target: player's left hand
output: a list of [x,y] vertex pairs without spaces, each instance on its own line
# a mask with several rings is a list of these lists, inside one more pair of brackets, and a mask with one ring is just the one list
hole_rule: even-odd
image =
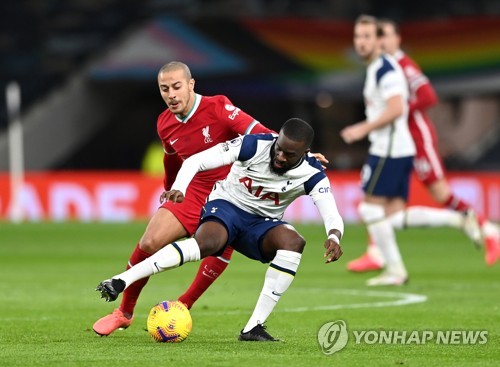
[[165,202],[171,201],[175,203],[180,203],[184,201],[184,195],[181,191],[177,190],[171,190],[169,191],[164,191],[160,196],[160,203],[162,204]]
[[324,256],[327,260],[324,262],[328,263],[336,261],[341,257],[343,253],[341,248],[339,244],[338,244],[332,239],[327,239],[324,244],[324,246],[326,249]]
[[365,121],[364,121],[348,126],[341,130],[340,134],[343,140],[348,144],[350,144],[360,140],[366,137],[370,131],[369,124]]

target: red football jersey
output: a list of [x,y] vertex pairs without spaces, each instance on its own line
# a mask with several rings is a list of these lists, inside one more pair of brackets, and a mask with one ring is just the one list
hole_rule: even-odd
[[409,86],[410,93],[408,123],[410,131],[416,147],[416,154],[414,162],[414,167],[417,173],[417,177],[425,184],[429,185],[433,183],[444,176],[444,167],[438,151],[437,142],[437,134],[433,123],[427,114],[426,110],[437,103],[437,96],[431,84],[416,62],[401,51],[398,51],[395,56],[403,70]]
[[[193,108],[185,118],[181,119],[167,109],[158,118],[157,127],[158,133],[166,153],[176,153],[184,160],[190,156],[207,149],[219,143],[233,139],[240,134],[271,132],[252,117],[233,105],[227,97],[221,95],[213,96],[202,96],[195,93],[195,102]],[[191,184],[207,185],[211,188],[215,182],[226,177],[230,167],[229,166],[197,173]]]

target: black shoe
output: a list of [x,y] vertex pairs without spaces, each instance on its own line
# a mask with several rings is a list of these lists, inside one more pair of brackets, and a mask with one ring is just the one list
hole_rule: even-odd
[[265,330],[266,328],[263,324],[259,324],[253,328],[249,331],[245,333],[243,333],[243,329],[240,333],[238,340],[241,341],[280,341],[280,340],[273,337]]
[[118,279],[109,279],[102,282],[96,287],[96,291],[99,291],[101,294],[101,298],[105,298],[106,302],[110,302],[116,300],[119,294],[122,293],[125,288],[125,281]]

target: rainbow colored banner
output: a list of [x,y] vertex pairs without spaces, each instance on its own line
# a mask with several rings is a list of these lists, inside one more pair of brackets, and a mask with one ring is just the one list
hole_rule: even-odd
[[[467,18],[460,18],[413,22],[401,24],[401,31],[403,39],[403,47],[421,66],[427,74],[441,75],[481,71],[500,70],[500,17]],[[352,45],[353,22],[290,18],[284,19],[247,19],[242,22],[250,31],[259,37],[262,43],[287,55],[307,68],[319,72],[329,72],[338,70],[353,69],[359,64]]]

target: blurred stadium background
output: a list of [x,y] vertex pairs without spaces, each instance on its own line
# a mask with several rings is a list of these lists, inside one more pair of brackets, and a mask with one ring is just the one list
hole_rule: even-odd
[[[171,60],[182,60],[192,68],[198,94],[225,94],[238,106],[275,130],[290,116],[301,117],[312,123],[317,132],[313,150],[322,152],[329,158],[339,207],[348,221],[357,221],[355,205],[361,194],[357,186],[357,174],[366,154],[366,143],[344,145],[338,134],[341,128],[363,118],[362,84],[364,68],[352,49],[352,22],[361,13],[392,18],[401,23],[404,49],[419,62],[438,92],[440,103],[431,112],[440,136],[440,148],[451,175],[453,188],[494,220],[500,220],[500,5],[497,0],[423,0],[416,2],[350,0],[210,0],[120,0],[24,0],[0,4],[0,84],[3,91],[9,82],[17,81],[21,87],[26,177],[26,185],[22,193],[26,218],[30,220],[64,219],[124,221],[148,216],[155,208],[162,178],[139,173],[161,171],[161,159],[149,154],[157,149],[156,118],[165,107],[158,93],[155,77],[160,66]],[[7,110],[4,96],[0,104],[0,218],[8,218],[12,200],[8,183]],[[296,220],[317,219],[314,209],[301,202],[289,215]],[[413,201],[432,203],[423,189],[414,183]]]

